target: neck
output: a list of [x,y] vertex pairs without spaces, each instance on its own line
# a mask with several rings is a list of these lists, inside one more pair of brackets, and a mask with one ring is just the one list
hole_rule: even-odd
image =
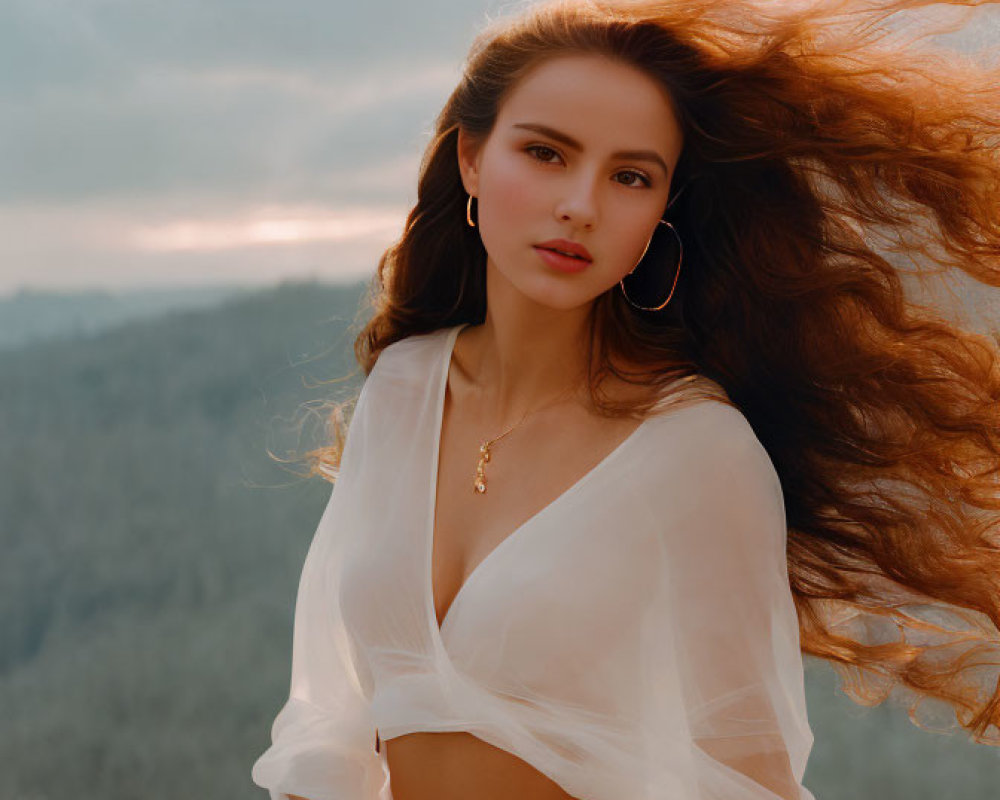
[[455,344],[453,362],[462,390],[487,418],[499,425],[512,425],[525,414],[550,404],[574,403],[585,404],[589,394],[585,384],[588,337],[587,308],[567,312],[549,309],[542,313],[503,309],[503,313],[489,305],[484,324],[463,328]]

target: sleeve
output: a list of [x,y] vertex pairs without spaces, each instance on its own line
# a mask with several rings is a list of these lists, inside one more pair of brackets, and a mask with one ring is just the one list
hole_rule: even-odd
[[807,719],[797,613],[787,579],[785,510],[780,480],[767,453],[742,415],[726,411],[728,417],[702,429],[701,444],[677,471],[678,491],[666,492],[672,507],[666,532],[665,555],[668,565],[666,610],[674,633],[672,647],[682,712],[690,739],[688,782],[698,800],[815,800],[801,783],[813,738]]
[[365,400],[373,379],[370,374],[359,395],[342,452],[339,474],[306,555],[296,599],[293,633],[290,696],[274,720],[271,730],[272,745],[252,765],[252,781],[269,790],[271,800],[285,800],[291,794],[312,800],[376,800],[387,797],[388,775],[379,756],[374,749],[376,728],[369,714],[369,706],[356,673],[338,599],[336,574],[350,526],[344,518],[344,500],[353,489],[363,448]]

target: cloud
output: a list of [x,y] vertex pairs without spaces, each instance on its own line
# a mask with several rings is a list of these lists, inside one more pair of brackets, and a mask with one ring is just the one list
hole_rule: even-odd
[[[84,287],[118,285],[269,283],[285,277],[318,277],[328,281],[361,279],[372,274],[383,251],[401,234],[407,208],[400,206],[362,206],[333,207],[258,205],[221,207],[214,201],[183,208],[156,198],[134,203],[74,203],[0,208],[0,259],[9,291],[21,285],[40,287]],[[60,264],[60,270],[37,270],[38,263]]]
[[[149,280],[158,269],[163,280],[211,280],[217,274],[279,278],[317,263],[336,272],[370,270],[415,201],[417,167],[437,112],[460,77],[462,62],[475,33],[489,21],[531,4],[525,0],[354,2],[296,0],[5,0],[0,8],[0,292],[21,284],[50,285]],[[1000,14],[993,13],[949,44],[971,48],[997,43]]]
[[349,84],[334,77],[280,69],[183,71],[141,74],[116,87],[53,88],[30,101],[0,108],[0,147],[6,155],[0,161],[0,203],[143,194],[154,192],[262,192],[279,185],[287,193],[315,183],[310,176],[370,163],[412,152],[417,143],[414,133],[426,127],[435,106],[444,100],[457,75],[450,65],[430,64],[398,77],[385,67],[362,75]]
[[435,114],[460,76],[461,63],[474,32],[491,10],[468,0],[364,3],[236,0],[9,0],[0,6],[0,292],[21,284],[52,285],[141,279],[169,263],[168,279],[205,277],[204,264],[238,275],[249,259],[277,279],[314,261],[335,265],[335,271],[368,270],[401,226],[414,197],[418,161]]
[[319,241],[342,242],[362,241],[377,237],[389,237],[400,232],[400,209],[352,208],[333,210],[326,209],[261,207],[235,217],[212,219],[177,219],[161,225],[138,225],[121,237],[121,244],[138,250],[159,252],[233,250],[270,244],[294,244]]

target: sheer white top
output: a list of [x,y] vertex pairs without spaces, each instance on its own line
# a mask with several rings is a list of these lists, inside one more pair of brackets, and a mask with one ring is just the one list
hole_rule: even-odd
[[253,781],[279,800],[292,793],[313,800],[390,800],[385,748],[375,751],[376,730],[383,740],[414,731],[466,731],[517,756],[582,800],[815,800],[801,782],[813,740],[807,718],[798,625],[787,576],[783,495],[775,468],[743,414],[710,399],[647,417],[631,435],[566,491],[510,534],[469,574],[438,628],[431,589],[432,522],[445,385],[459,325],[401,340],[384,349],[362,387],[345,443],[340,472],[305,559],[296,601],[290,696],[272,724],[272,743],[251,768]]

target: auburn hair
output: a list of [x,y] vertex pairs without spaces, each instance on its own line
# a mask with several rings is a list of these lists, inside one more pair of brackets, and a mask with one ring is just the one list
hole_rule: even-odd
[[[598,390],[604,373],[664,386],[688,374],[704,375],[718,383],[747,418],[780,475],[786,505],[788,574],[799,617],[802,652],[830,662],[854,702],[874,706],[896,689],[911,702],[908,715],[918,727],[917,706],[926,699],[942,701],[977,742],[1000,745],[1000,336],[967,331],[906,294],[902,278],[959,270],[980,284],[1000,288],[1000,68],[925,42],[938,13],[970,14],[980,2],[931,3],[927,0],[848,0],[809,4],[714,0],[614,2],[560,0],[532,4],[513,17],[493,20],[476,35],[461,79],[441,111],[420,165],[417,197],[400,238],[383,253],[364,300],[373,313],[354,341],[355,357],[367,376],[383,348],[404,337],[485,318],[486,253],[477,228],[469,228],[456,148],[459,128],[479,140],[489,135],[503,100],[532,68],[559,55],[598,54],[629,64],[660,82],[672,98],[685,136],[668,215],[684,240],[684,267],[671,302],[659,313],[637,310],[611,289],[593,302],[591,392],[601,413],[642,415],[649,407],[608,404]],[[309,452],[313,471],[335,481],[343,442],[347,402],[326,415],[333,434],[329,445]],[[616,371],[621,360],[642,368],[630,376]]]

